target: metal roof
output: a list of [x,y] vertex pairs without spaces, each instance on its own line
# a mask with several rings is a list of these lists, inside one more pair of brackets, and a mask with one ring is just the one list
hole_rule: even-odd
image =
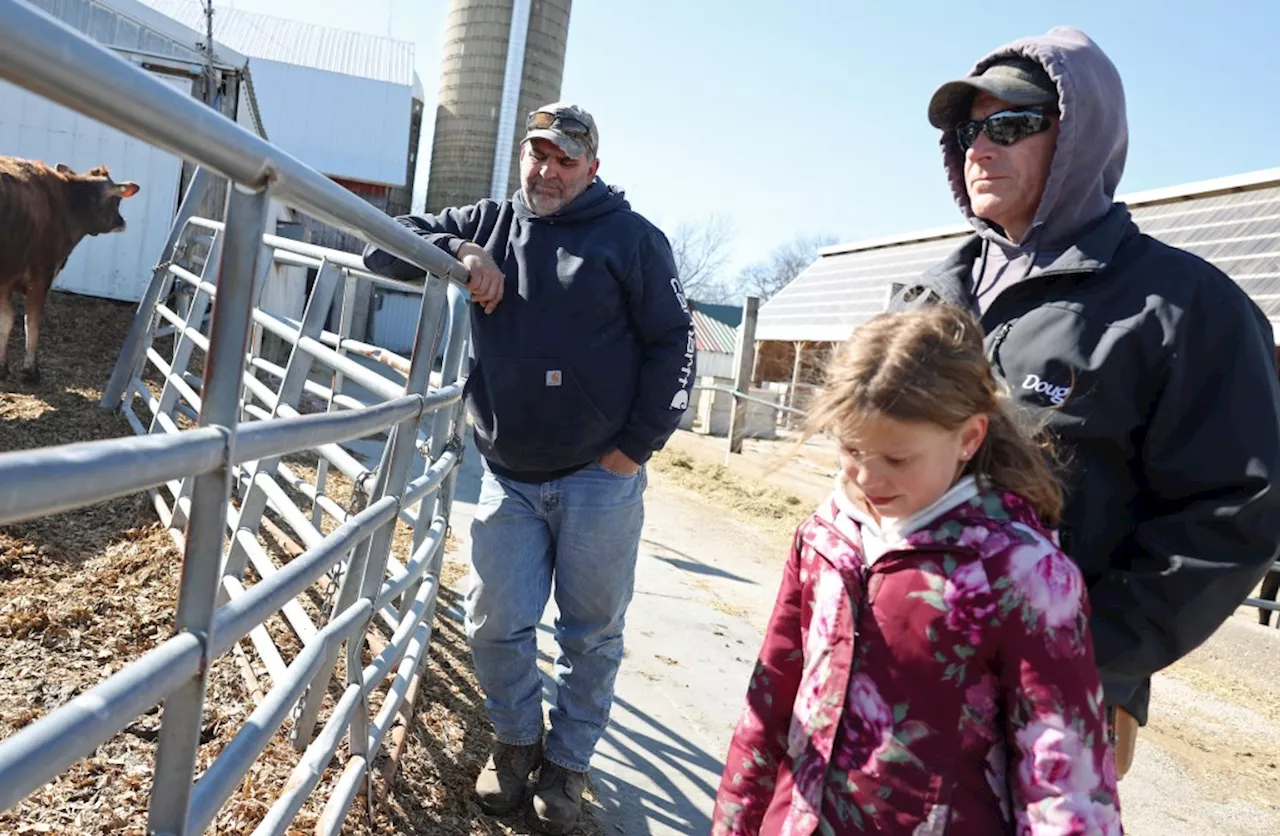
[[[32,4],[70,26],[111,47],[179,58],[186,61],[203,62],[203,55],[200,45],[204,38],[201,34],[154,10],[138,0],[31,0]],[[215,61],[237,68],[244,66],[246,58],[215,39]]]
[[[1239,283],[1269,317],[1280,318],[1280,168],[1121,196],[1142,231],[1208,260]],[[951,252],[973,229],[965,223],[903,235],[823,248],[818,259],[760,309],[757,340],[841,341],[847,338],[854,327],[884,309],[892,283],[910,281]]]
[[[213,18],[215,39],[250,57],[370,79],[408,87],[414,84],[414,45],[410,42],[360,33],[327,28],[304,22],[248,12],[217,4]],[[140,0],[146,5],[198,32],[205,31],[204,14],[200,0]]]
[[693,303],[691,313],[695,333],[696,347],[699,352],[734,354],[736,350],[737,330],[742,318],[742,308],[737,306]]

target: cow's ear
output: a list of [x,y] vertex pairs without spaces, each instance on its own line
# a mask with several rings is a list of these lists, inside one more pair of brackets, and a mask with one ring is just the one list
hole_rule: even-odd
[[134,196],[140,190],[140,186],[136,183],[130,181],[115,185],[115,190],[118,195],[123,198],[128,198]]
[[75,174],[74,170],[69,166],[63,163],[58,163],[56,166],[56,171],[61,174],[72,176],[76,175]]

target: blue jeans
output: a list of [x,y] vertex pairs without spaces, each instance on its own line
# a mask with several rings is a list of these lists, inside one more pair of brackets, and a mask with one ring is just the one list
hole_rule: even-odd
[[609,718],[616,676],[622,657],[625,612],[632,597],[647,478],[645,471],[623,478],[594,463],[566,477],[542,484],[527,484],[505,479],[485,470],[471,532],[473,572],[466,602],[466,624],[478,681],[484,693],[487,712],[500,742],[524,746],[543,738],[542,689],[537,664],[536,631],[554,586],[559,615],[554,628],[560,652],[555,664],[556,700],[550,712],[551,729],[546,738],[545,758],[569,770],[585,772]]

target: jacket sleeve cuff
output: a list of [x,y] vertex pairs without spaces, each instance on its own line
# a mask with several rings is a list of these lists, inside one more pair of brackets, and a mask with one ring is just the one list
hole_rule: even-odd
[[426,241],[432,245],[448,253],[456,258],[459,247],[464,243],[464,240],[450,233],[431,233],[422,236]]
[[651,458],[653,451],[650,447],[631,434],[624,434],[617,443],[617,448],[638,465],[643,465]]

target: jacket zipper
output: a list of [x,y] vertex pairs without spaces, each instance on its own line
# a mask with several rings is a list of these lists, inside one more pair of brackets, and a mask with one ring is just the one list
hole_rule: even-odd
[[999,364],[996,360],[996,354],[1016,319],[1001,324],[992,337],[991,342],[986,354],[988,361],[998,368]]

